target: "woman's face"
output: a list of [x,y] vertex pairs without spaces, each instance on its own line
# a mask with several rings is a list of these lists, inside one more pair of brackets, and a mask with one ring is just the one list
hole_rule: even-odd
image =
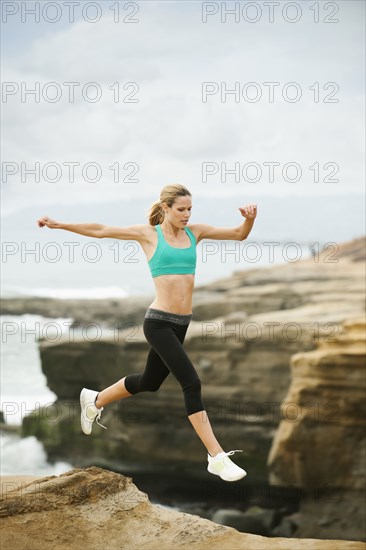
[[178,196],[170,209],[166,204],[165,207],[165,215],[169,222],[179,228],[184,228],[187,224],[191,215],[192,203],[192,198],[189,196],[179,197]]

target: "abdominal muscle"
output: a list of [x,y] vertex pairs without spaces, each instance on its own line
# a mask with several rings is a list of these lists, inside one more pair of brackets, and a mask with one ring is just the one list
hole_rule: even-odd
[[156,291],[156,297],[149,307],[177,314],[192,314],[192,298],[195,276],[192,274],[171,274],[169,275],[162,275],[154,278],[154,280]]

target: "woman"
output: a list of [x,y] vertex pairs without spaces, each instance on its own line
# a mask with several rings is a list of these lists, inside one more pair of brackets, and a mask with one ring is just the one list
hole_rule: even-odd
[[244,223],[234,228],[218,228],[204,224],[187,225],[191,215],[192,203],[190,191],[181,185],[167,185],[161,190],[160,199],[153,204],[149,213],[149,223],[125,227],[113,227],[94,223],[72,224],[59,223],[47,217],[38,219],[39,227],[59,228],[95,238],[113,238],[138,241],[146,255],[156,289],[156,297],[147,309],[143,324],[143,330],[150,347],[144,372],[128,375],[100,392],[85,388],[80,393],[82,431],[87,435],[91,433],[94,420],[103,427],[98,421],[105,406],[112,402],[145,391],[156,392],[171,372],[182,387],[187,415],[193,427],[207,450],[208,471],[226,481],[235,481],[244,477],[247,473],[231,461],[229,455],[241,450],[225,452],[214,435],[201,396],[201,381],[182,345],[192,316],[192,299],[196,262],[196,245],[203,239],[234,240],[245,240],[250,233],[256,216],[256,205],[249,204],[239,210],[245,219]]

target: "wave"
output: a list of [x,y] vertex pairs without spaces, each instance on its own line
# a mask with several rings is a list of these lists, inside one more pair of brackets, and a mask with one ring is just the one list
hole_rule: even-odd
[[58,462],[51,464],[47,462],[47,455],[42,444],[33,436],[22,438],[16,435],[2,434],[0,439],[1,453],[2,459],[0,473],[2,476],[7,475],[32,475],[37,476],[42,475],[58,475],[72,469],[72,465],[66,462]]

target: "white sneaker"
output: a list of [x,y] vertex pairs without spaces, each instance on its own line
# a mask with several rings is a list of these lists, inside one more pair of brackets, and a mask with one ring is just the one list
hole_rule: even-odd
[[219,475],[223,480],[228,481],[235,481],[241,479],[247,475],[247,472],[232,462],[229,456],[237,452],[242,452],[242,450],[233,450],[229,452],[222,452],[213,457],[208,454],[208,465],[207,470],[211,473],[215,475]]
[[97,408],[95,404],[95,400],[99,392],[84,388],[83,388],[80,394],[81,418],[81,427],[83,432],[87,435],[91,434],[92,430],[92,425],[95,420],[102,428],[108,429],[97,421],[99,420],[104,407]]

